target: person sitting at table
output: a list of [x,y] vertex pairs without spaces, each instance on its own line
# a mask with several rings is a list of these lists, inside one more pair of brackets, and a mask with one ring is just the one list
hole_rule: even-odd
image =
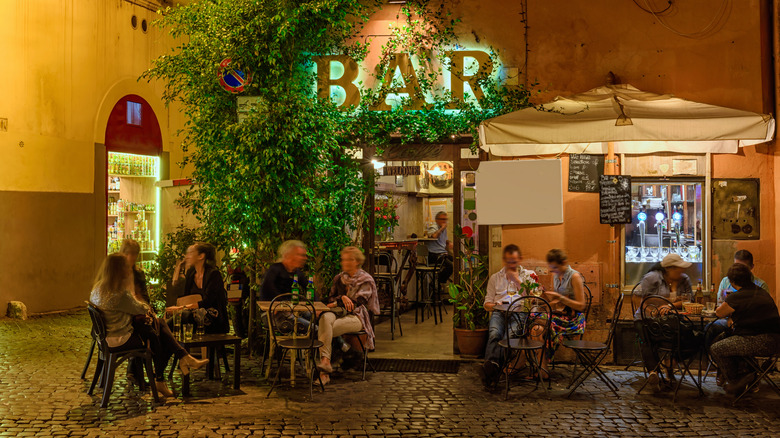
[[[203,242],[196,242],[187,249],[185,256],[186,264],[192,267],[187,273],[185,280],[185,286],[184,291],[185,295],[201,294],[202,300],[196,303],[187,305],[182,307],[190,310],[199,309],[206,309],[201,321],[194,321],[198,324],[203,324],[205,333],[212,334],[223,334],[229,331],[229,320],[227,312],[227,294],[222,276],[216,265],[216,249],[213,245]],[[191,320],[195,318],[185,317]]]
[[744,264],[736,263],[728,269],[727,278],[736,292],[727,295],[724,302],[716,310],[716,315],[721,318],[731,317],[732,323],[732,335],[714,343],[710,350],[712,359],[722,371],[727,382],[725,388],[728,393],[739,393],[755,380],[755,373],[751,372],[740,374],[740,363],[747,357],[775,355],[780,351],[780,315],[773,299],[767,291],[757,286],[750,269]]
[[[709,323],[705,329],[705,346],[709,349],[719,336],[727,331],[728,327],[728,321],[725,317]],[[734,256],[734,263],[745,265],[751,272],[753,283],[759,288],[769,291],[768,285],[764,281],[752,274],[752,271],[754,266],[752,253],[746,250],[738,250]],[[719,306],[725,302],[725,298],[730,294],[736,291],[729,281],[728,276],[724,276],[719,285],[717,293],[717,305]],[[720,387],[724,382],[723,376],[720,369],[716,381]]]
[[165,397],[173,396],[164,379],[164,371],[171,354],[178,358],[181,371],[187,375],[191,369],[198,369],[207,364],[209,360],[198,360],[191,356],[173,337],[170,331],[161,335],[154,328],[156,319],[149,305],[136,299],[133,292],[134,285],[132,266],[128,264],[125,256],[121,254],[111,254],[103,261],[90,295],[90,302],[102,311],[105,319],[107,333],[106,340],[109,348],[122,349],[144,348],[148,340],[153,357],[156,388]]
[[438,283],[441,285],[447,282],[453,272],[453,259],[449,252],[452,244],[448,239],[447,228],[448,214],[444,211],[439,211],[435,217],[435,225],[432,225],[427,231],[428,237],[436,239],[427,243],[428,253],[428,265],[435,266],[441,259],[441,269],[438,276]]
[[[483,365],[478,369],[482,382],[486,389],[492,389],[497,383],[504,365],[504,351],[498,344],[504,337],[507,329],[505,325],[505,314],[494,310],[495,306],[506,302],[510,283],[514,284],[516,290],[521,290],[521,285],[527,281],[538,282],[534,271],[526,270],[520,265],[521,253],[519,246],[512,244],[507,244],[502,251],[502,259],[503,265],[502,269],[492,275],[488,281],[484,303],[485,310],[492,313],[489,323],[489,335],[485,352],[485,359]],[[512,318],[510,322],[509,332],[517,333],[519,320]]]
[[545,351],[546,355],[542,359],[541,365],[543,377],[547,378],[547,365],[554,355],[561,342],[562,338],[583,334],[586,324],[584,311],[587,305],[584,291],[585,287],[582,275],[568,264],[568,258],[565,252],[559,249],[552,249],[547,253],[546,258],[550,272],[554,274],[554,290],[545,292],[542,297],[549,302],[553,312],[551,324],[550,345]]
[[301,294],[305,293],[308,280],[302,269],[305,265],[307,261],[307,249],[305,244],[298,240],[289,240],[282,243],[278,249],[278,261],[270,266],[265,272],[261,288],[260,296],[262,301],[271,301],[278,295],[291,293],[295,275],[297,276]]
[[332,311],[324,312],[319,319],[319,339],[324,345],[320,349],[321,360],[317,367],[322,371],[321,377],[323,384],[328,383],[333,369],[331,363],[332,339],[343,334],[364,330],[367,335],[364,347],[368,350],[374,349],[374,332],[371,323],[371,315],[377,315],[380,311],[379,302],[376,285],[372,276],[360,268],[366,258],[363,253],[358,247],[350,246],[344,248],[341,252],[341,264],[342,272],[334,277],[330,293],[323,301]]
[[[651,295],[659,295],[670,300],[676,308],[682,308],[683,298],[691,300],[692,288],[689,277],[683,272],[691,266],[691,262],[685,262],[679,255],[671,253],[664,257],[660,263],[652,267],[650,271],[643,276],[639,287],[634,292],[633,298],[636,309],[634,320],[635,327],[640,338],[640,351],[644,365],[648,372],[648,384],[655,390],[660,390],[660,378],[655,370],[658,366],[659,358],[657,353],[645,336],[640,307],[642,298]],[[666,364],[668,377],[673,378],[673,371],[670,364]]]
[[134,294],[137,299],[142,302],[151,303],[144,272],[137,267],[137,260],[140,254],[140,246],[137,241],[130,239],[124,239],[119,252],[126,257],[128,264],[132,267],[134,283]]

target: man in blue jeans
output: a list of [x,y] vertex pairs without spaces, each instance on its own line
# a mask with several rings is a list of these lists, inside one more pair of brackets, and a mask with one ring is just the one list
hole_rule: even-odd
[[[489,336],[485,353],[485,360],[483,366],[478,370],[482,379],[483,385],[488,389],[493,388],[498,381],[504,362],[504,349],[497,344],[506,336],[505,312],[493,311],[496,305],[508,302],[508,291],[510,284],[514,285],[515,290],[520,291],[522,282],[530,281],[535,282],[531,271],[527,271],[520,265],[521,253],[518,245],[508,244],[502,251],[503,268],[491,276],[487,286],[484,307],[487,311],[493,312],[489,323]],[[514,317],[510,322],[510,334],[517,334],[520,320]]]

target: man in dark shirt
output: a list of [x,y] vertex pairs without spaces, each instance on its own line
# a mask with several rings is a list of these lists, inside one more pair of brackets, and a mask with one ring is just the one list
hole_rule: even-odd
[[264,275],[260,296],[262,301],[271,301],[277,296],[283,294],[291,293],[294,277],[297,275],[300,292],[304,294],[308,283],[308,280],[302,270],[307,260],[306,247],[302,242],[295,240],[289,240],[281,244],[278,251],[279,257],[279,261],[271,265]]
[[710,350],[712,358],[725,375],[727,381],[726,390],[731,393],[739,393],[756,378],[754,373],[740,375],[740,363],[744,357],[773,356],[780,348],[780,315],[773,299],[769,293],[755,285],[749,268],[741,264],[735,264],[728,270],[728,280],[737,291],[726,297],[725,302],[718,307],[716,314],[719,318],[731,317],[734,334],[713,344]]

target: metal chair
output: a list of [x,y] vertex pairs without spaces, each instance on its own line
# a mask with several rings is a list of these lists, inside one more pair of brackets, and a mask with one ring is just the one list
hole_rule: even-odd
[[[90,335],[92,339],[90,348],[87,356],[86,361],[81,374],[81,380],[85,380],[86,374],[97,343],[97,336],[95,332],[94,327],[90,329]],[[87,301],[84,302],[88,306],[91,304]]]
[[[632,289],[630,296],[631,310],[632,319],[636,313],[636,305],[633,298],[635,293],[637,290],[641,291],[641,283],[637,283]],[[641,357],[635,356],[629,364],[627,364],[624,370],[628,371],[630,367],[640,364],[642,364],[642,369],[646,378],[647,376],[647,370]],[[640,333],[636,333],[635,342],[637,345],[642,342]]]
[[[770,378],[769,373],[776,369],[777,362],[780,357],[780,351],[774,355],[769,357],[763,357],[759,356],[753,357],[745,357],[743,358],[748,365],[757,376],[733,402],[732,405],[735,406],[739,400],[747,394],[750,393],[753,388],[760,384],[761,380],[766,381],[775,392],[780,396],[780,387]],[[759,360],[762,360],[762,364],[759,365]]]
[[[92,330],[96,334],[99,354],[94,376],[88,394],[92,395],[99,379],[103,388],[103,394],[101,402],[101,408],[107,408],[112,389],[116,368],[123,362],[131,358],[137,357],[143,359],[147,375],[149,379],[154,401],[159,403],[160,401],[155,384],[155,377],[152,365],[152,353],[147,344],[144,348],[126,349],[119,347],[109,347],[106,340],[107,330],[103,312],[93,304],[89,302],[88,309],[93,326]],[[142,389],[144,389],[143,383],[139,381]]]
[[[703,390],[701,386],[701,369],[699,369],[699,375],[698,379],[693,376],[690,370],[690,366],[698,353],[699,364],[703,356],[703,342],[697,342],[695,338],[687,339],[683,337],[683,332],[689,333],[688,329],[694,327],[693,323],[679,313],[671,301],[659,295],[650,295],[644,297],[640,305],[640,310],[645,339],[659,354],[659,362],[651,372],[657,372],[661,376],[660,368],[664,361],[670,360],[676,363],[680,376],[675,387],[673,402],[675,402],[680,387],[687,374],[691,379],[698,390],[701,397]],[[638,392],[642,391],[647,384],[647,379]]]
[[[311,371],[309,376],[310,386],[310,394],[313,398],[313,382],[316,368],[313,363],[317,349],[323,346],[322,342],[315,338],[316,324],[313,317],[304,337],[299,337],[297,319],[298,314],[308,312],[312,315],[317,315],[313,303],[303,295],[297,294],[283,294],[274,298],[270,305],[268,315],[271,336],[273,340],[272,344],[281,348],[282,354],[279,359],[276,377],[266,397],[269,397],[279,381],[282,365],[289,351],[308,353],[307,363],[304,363],[302,355],[296,353],[296,357],[305,371],[309,370],[308,362],[311,362]],[[324,386],[318,372],[317,378],[324,392]],[[297,300],[297,304],[292,303]]]
[[[418,310],[421,315],[419,321],[424,322],[426,312],[431,312],[434,319],[434,324],[438,324],[439,320],[443,322],[442,310],[443,304],[438,277],[446,260],[446,253],[439,256],[433,266],[428,266],[428,255],[427,250],[422,251],[425,255],[419,257],[424,259],[425,265],[418,264],[416,270],[417,305],[415,307],[415,325],[418,321]],[[437,305],[439,309],[439,315],[437,321],[436,310]],[[422,309],[419,308],[422,303]],[[418,245],[419,248],[424,246]]]
[[[552,311],[548,302],[541,297],[531,296],[521,296],[510,304],[505,314],[505,334],[503,339],[497,344],[505,349],[505,358],[503,371],[505,379],[505,399],[508,399],[511,373],[509,364],[514,362],[517,355],[523,354],[530,365],[531,372],[537,372],[537,389],[541,382],[549,399],[549,384],[545,387],[540,360],[549,342]],[[512,325],[516,325],[514,331]]]
[[397,286],[396,277],[385,273],[375,273],[373,276],[377,289],[380,298],[385,296],[389,297],[390,304],[388,313],[383,307],[381,314],[390,316],[391,340],[394,340],[396,323],[397,324],[400,336],[403,336],[399,307],[400,305],[400,290]]
[[578,361],[583,365],[584,369],[577,375],[575,366],[570,382],[566,389],[572,388],[566,397],[570,397],[576,390],[580,386],[584,383],[591,374],[595,372],[598,378],[604,382],[613,393],[620,399],[617,389],[617,385],[603,372],[599,366],[609,353],[609,349],[612,344],[617,325],[620,317],[624,297],[621,292],[616,301],[609,330],[608,335],[604,343],[592,341],[578,340],[563,340],[562,345],[573,350],[577,356]]
[[368,355],[369,351],[366,347],[362,340],[362,336],[367,336],[368,334],[365,330],[361,330],[356,332],[345,333],[344,336],[352,336],[357,339],[363,354],[362,381],[366,379],[366,375],[367,367],[371,368],[374,373],[376,370],[372,364],[368,361]]
[[[582,313],[584,312],[585,316],[586,328],[589,314],[591,309],[593,297],[590,288],[584,282],[584,277],[583,279],[583,284],[584,288],[583,292],[585,297],[586,306]],[[563,335],[565,340],[577,339],[582,340],[585,333],[580,334],[571,336],[567,335]],[[554,356],[549,365],[551,369],[555,369],[556,363]],[[577,362],[575,360],[573,373],[576,373]]]

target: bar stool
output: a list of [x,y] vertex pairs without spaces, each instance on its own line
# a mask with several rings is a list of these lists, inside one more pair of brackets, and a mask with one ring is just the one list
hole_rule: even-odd
[[[446,254],[440,255],[433,266],[428,265],[428,256],[427,247],[424,250],[418,251],[418,264],[416,270],[416,292],[417,302],[415,308],[415,325],[418,321],[418,311],[420,311],[420,305],[422,305],[420,322],[424,322],[426,312],[432,312],[434,319],[434,324],[438,324],[439,320],[443,322],[442,309],[443,306],[441,296],[440,285],[438,281],[439,273],[442,269],[443,265],[446,260]],[[438,321],[436,315],[436,309],[437,305],[439,310]]]
[[[385,292],[385,294],[380,293],[379,296],[388,295],[390,298],[390,304],[389,315],[391,319],[391,340],[394,340],[396,322],[397,323],[400,336],[403,336],[400,317],[399,306],[399,290],[396,279],[397,271],[397,263],[392,253],[383,251],[376,254],[374,263],[378,266],[385,266],[388,272],[376,272],[373,276],[378,292]],[[381,313],[386,315],[384,307]]]

